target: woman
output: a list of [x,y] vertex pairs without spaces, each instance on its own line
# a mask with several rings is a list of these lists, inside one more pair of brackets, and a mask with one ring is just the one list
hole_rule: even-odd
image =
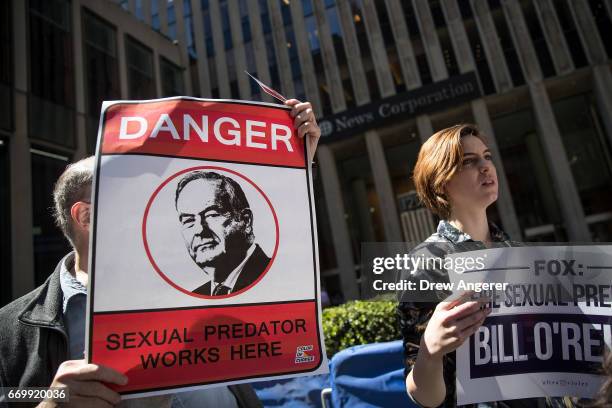
[[[436,232],[415,250],[433,246],[439,249],[428,253],[443,257],[447,253],[442,248],[467,243],[472,245],[470,249],[480,249],[497,245],[510,246],[507,235],[488,221],[486,210],[498,197],[497,173],[485,138],[474,125],[456,125],[436,133],[425,142],[421,148],[414,171],[414,179],[418,196],[423,203],[441,219]],[[398,307],[400,326],[403,334],[407,368],[406,386],[409,396],[420,405],[430,407],[456,405],[454,351],[480,327],[490,312],[489,308],[482,309],[479,302],[460,299],[452,302],[444,301],[437,304],[400,303]],[[449,280],[446,271],[420,270],[419,273],[432,280]],[[536,399],[507,401],[500,406],[538,406]]]

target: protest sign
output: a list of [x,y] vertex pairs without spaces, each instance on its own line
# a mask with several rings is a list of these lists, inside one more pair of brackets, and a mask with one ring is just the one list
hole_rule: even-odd
[[148,101],[123,101],[104,103],[98,140],[93,197],[93,209],[86,350],[88,361],[110,366],[127,375],[130,383],[116,389],[127,397],[167,393],[172,390],[327,372],[327,366],[320,320],[318,256],[311,172],[304,140],[297,138],[287,106],[239,101],[219,101],[180,97]]
[[484,260],[483,267],[458,273],[448,271],[453,289],[472,286],[476,282],[504,285],[503,289],[484,293],[490,298],[492,312],[481,327],[457,351],[457,403],[461,405],[472,403],[523,398],[554,396],[572,396],[590,398],[596,394],[603,380],[600,374],[604,349],[612,347],[612,246],[547,246],[494,249],[464,252],[447,256],[456,261],[470,257]]

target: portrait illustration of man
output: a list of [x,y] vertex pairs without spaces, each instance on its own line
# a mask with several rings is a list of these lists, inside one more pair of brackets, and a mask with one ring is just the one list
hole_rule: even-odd
[[197,265],[210,279],[191,293],[210,296],[220,296],[239,291],[257,280],[270,263],[270,259],[256,242],[253,227],[253,213],[243,190],[235,180],[218,172],[198,170],[186,174],[177,184],[175,199],[175,204],[183,238],[190,256]]

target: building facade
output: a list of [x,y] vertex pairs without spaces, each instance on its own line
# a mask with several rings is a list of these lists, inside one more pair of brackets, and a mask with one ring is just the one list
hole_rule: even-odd
[[[47,163],[53,155],[71,159],[86,155],[94,139],[96,113],[101,99],[154,97],[161,95],[186,94],[205,97],[271,101],[242,73],[246,70],[285,95],[313,102],[323,134],[316,158],[315,187],[322,283],[336,302],[360,297],[360,243],[382,241],[417,241],[433,232],[436,219],[416,203],[411,175],[421,143],[436,131],[460,122],[475,122],[487,135],[500,178],[500,197],[489,213],[516,241],[612,241],[612,71],[612,0],[123,0],[119,1],[53,0],[71,10],[72,30],[68,36],[74,54],[67,58],[32,53],[32,15],[38,16],[36,1],[13,2],[8,13],[15,16],[11,27],[2,26],[3,54],[8,43],[13,64],[1,60],[0,87],[7,90],[12,114],[0,126],[10,128],[0,149],[2,173],[11,183],[2,182],[2,258],[11,272],[12,297],[30,288],[51,271],[38,267],[39,248],[59,244],[43,206],[56,176]],[[59,93],[73,93],[58,102],[74,115],[30,107],[40,99],[34,65],[27,62],[47,57],[59,64],[57,74],[75,76],[61,84],[53,83]],[[97,27],[114,27],[114,40],[92,34],[90,52],[84,35]],[[72,135],[66,133],[67,122],[74,123]],[[82,88],[98,90],[94,98]],[[56,78],[56,72],[44,74]]]

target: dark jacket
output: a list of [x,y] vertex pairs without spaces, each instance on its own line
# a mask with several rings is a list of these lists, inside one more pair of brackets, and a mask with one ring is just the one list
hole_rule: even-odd
[[[61,262],[44,284],[29,293],[0,309],[0,387],[49,387],[60,364],[68,358],[68,339],[63,320],[62,305],[63,298],[60,282]],[[246,384],[228,386],[235,397],[240,407],[258,407],[262,406],[251,386]],[[19,402],[18,407],[28,406]]]
[[[252,254],[247,261],[239,275],[232,292],[236,292],[248,286],[257,280],[264,271],[266,270],[271,259],[266,255],[259,245],[256,245],[256,247]],[[211,295],[211,281],[209,281],[204,284],[193,291],[193,293],[204,295]]]

